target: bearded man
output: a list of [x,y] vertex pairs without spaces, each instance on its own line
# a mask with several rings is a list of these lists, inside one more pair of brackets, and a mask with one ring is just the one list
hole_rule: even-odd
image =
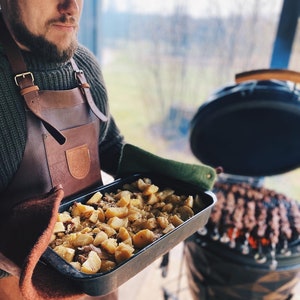
[[83,0],[0,0],[1,9],[0,20],[0,179],[0,267],[2,275],[0,281],[0,300],[79,299],[117,299],[117,291],[102,297],[92,297],[82,294],[79,288],[60,274],[43,263],[40,258],[49,245],[60,204],[65,198],[102,185],[101,170],[115,177],[120,177],[139,172],[154,172],[196,185],[206,190],[211,188],[215,179],[215,170],[207,166],[195,166],[161,158],[132,145],[126,143],[109,111],[107,94],[98,62],[90,51],[78,43],[77,36],[80,18],[83,7]]
[[[59,0],[51,1],[29,0],[1,0],[0,67],[0,156],[1,160],[0,175],[0,214],[3,219],[27,199],[32,199],[38,196],[63,190],[64,198],[90,187],[101,184],[100,160],[102,169],[113,176],[116,172],[124,140],[108,109],[107,95],[100,68],[96,59],[90,51],[78,43],[77,36],[83,4],[83,0]],[[7,259],[11,252],[7,241],[2,241],[0,266],[4,278],[0,279],[0,299],[25,299],[29,297],[43,299],[47,296],[35,295],[25,296],[22,289],[27,277],[20,283],[22,277],[21,266],[15,258],[16,266]],[[103,297],[93,297],[80,295],[75,297],[82,299],[99,299]],[[116,293],[103,298],[116,299]],[[22,251],[22,244],[14,246]]]

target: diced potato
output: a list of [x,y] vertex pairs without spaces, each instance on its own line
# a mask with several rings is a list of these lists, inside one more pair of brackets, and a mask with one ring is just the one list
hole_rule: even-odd
[[72,218],[69,212],[68,211],[64,211],[64,212],[58,214],[58,218],[57,221],[63,222],[70,221]]
[[131,222],[133,222],[137,220],[142,218],[142,212],[138,209],[134,208],[130,208],[128,212],[128,220]]
[[109,237],[113,236],[117,234],[116,230],[112,228],[112,227],[105,223],[101,223],[97,224],[98,228],[104,231],[108,236]]
[[105,214],[103,209],[99,207],[98,209],[97,207],[98,215],[98,220],[101,222],[105,222]]
[[134,248],[129,245],[124,243],[120,243],[117,247],[115,251],[115,258],[117,263],[120,263],[131,257],[134,252]]
[[133,247],[133,242],[131,237],[130,237],[127,239],[123,240],[123,243],[127,244]]
[[158,202],[153,205],[153,209],[156,209],[157,211],[157,209],[161,211],[161,209],[167,204],[165,202],[161,201],[162,202]]
[[96,223],[98,221],[98,217],[99,213],[97,210],[93,210],[95,211],[92,211],[91,215],[89,217],[89,221],[93,223]]
[[54,226],[53,233],[63,232],[65,231],[65,227],[63,223],[64,222],[62,222],[58,221],[60,222],[56,222]]
[[118,230],[119,230],[119,228],[123,227],[127,227],[128,225],[128,218],[120,218],[115,216],[115,217],[110,218],[107,222],[107,224],[113,228],[113,229]]
[[191,196],[188,196],[184,202],[184,205],[189,206],[187,207],[193,208],[194,204],[194,200],[193,196],[189,195]]
[[155,194],[155,193],[151,194],[150,194],[148,198],[147,203],[149,205],[153,205],[159,201],[159,199]]
[[136,233],[141,230],[146,228],[146,221],[148,220],[143,219],[139,219],[137,220],[133,223],[131,224],[132,230],[132,231]]
[[175,191],[171,189],[164,189],[164,190],[157,193],[157,197],[161,200],[159,201],[164,201],[165,199],[171,195],[173,195]]
[[130,200],[130,206],[136,207],[141,209],[143,206],[144,205],[144,201],[142,197],[136,197]]
[[110,238],[106,240],[101,243],[101,247],[106,251],[111,254],[114,254],[118,244],[117,245],[117,240],[112,238]]
[[92,232],[92,228],[88,226],[84,227],[80,232],[81,234],[90,233]]
[[73,217],[78,216],[89,216],[94,210],[93,206],[85,205],[84,204],[75,202],[72,207],[71,212],[71,214]]
[[178,226],[184,222],[178,215],[173,215],[172,217],[171,215],[169,219],[172,224],[176,227]]
[[123,218],[127,216],[128,214],[128,208],[126,207],[110,207],[105,211],[105,215],[107,219],[109,219],[116,216],[116,217]]
[[150,184],[145,183],[143,179],[139,178],[141,179],[138,179],[136,183],[137,183],[137,188],[141,191],[142,191]]
[[176,205],[180,204],[181,200],[181,197],[179,195],[173,194],[169,196],[168,196],[166,200],[166,203],[168,200],[168,202],[173,204]]
[[174,208],[174,205],[172,203],[168,203],[162,207],[162,212],[164,212],[171,213]]
[[76,270],[80,271],[81,269],[81,264],[77,261],[75,262],[70,262],[70,263]]
[[169,222],[167,218],[162,216],[158,216],[160,217],[157,217],[157,222],[162,229],[165,229],[169,224]]
[[85,203],[89,205],[98,204],[103,195],[98,191],[94,193],[93,196]]
[[143,193],[143,195],[146,196],[153,194],[154,194],[159,190],[158,186],[157,186],[153,184],[149,185],[148,185],[144,188]]
[[97,246],[101,245],[101,243],[108,239],[108,235],[103,231],[100,231],[95,237],[93,243],[93,245]]
[[63,238],[64,244],[65,246],[74,248],[74,246],[73,242],[76,240],[78,233],[70,233],[72,234],[65,235]]
[[169,223],[169,224],[163,231],[164,235],[165,234],[173,230],[174,228],[175,230],[175,226],[171,223]]
[[97,253],[95,251],[91,251],[88,255],[88,259],[82,264],[81,268],[81,272],[83,272],[89,274],[94,274],[98,272],[100,270],[101,266],[101,260]]
[[111,270],[116,267],[116,262],[115,262],[111,260],[105,260],[103,259],[101,260],[102,264],[101,262],[101,267],[100,271],[102,272],[106,272]]
[[154,241],[155,237],[154,233],[151,230],[147,229],[143,229],[136,233],[133,237],[133,242],[134,246],[138,248],[142,248],[148,245]]
[[100,228],[96,227],[95,226],[92,230],[93,235],[94,234],[99,234],[97,233],[101,232]]
[[116,196],[117,199],[125,198],[129,200],[130,200],[132,194],[133,193],[128,190],[123,190],[119,192]]
[[118,238],[122,240],[123,241],[128,239],[131,238],[129,233],[127,229],[124,227],[120,227],[119,230],[118,234]]
[[73,244],[75,247],[79,247],[88,245],[93,243],[93,237],[89,234],[85,233],[83,234],[79,233],[78,235],[77,233],[75,240],[74,238]]
[[117,206],[122,207],[128,206],[130,202],[131,198],[131,192],[127,190],[123,190],[125,191],[122,191],[116,195],[116,198],[120,200],[117,202]]
[[153,217],[151,218],[150,218],[146,221],[145,226],[146,229],[153,230],[157,227],[157,222],[155,218]]
[[194,216],[194,212],[193,211],[190,207],[186,206],[182,206],[178,208],[178,212],[180,215],[181,219],[185,221]]
[[126,244],[131,245],[129,246],[133,246],[132,238],[131,235],[125,227],[121,227],[118,234],[117,238]]
[[130,203],[130,197],[129,199],[125,198],[122,197],[116,204],[118,207],[127,207]]
[[55,234],[52,234],[50,240],[49,244],[50,243],[51,244],[54,240],[55,242],[56,237]]
[[73,259],[75,254],[75,250],[71,248],[63,246],[64,245],[58,245],[60,246],[56,246],[53,250],[60,256],[68,262],[71,262]]
[[74,225],[75,230],[80,230],[81,228],[81,226],[80,217],[78,216],[73,218],[72,219],[71,221]]

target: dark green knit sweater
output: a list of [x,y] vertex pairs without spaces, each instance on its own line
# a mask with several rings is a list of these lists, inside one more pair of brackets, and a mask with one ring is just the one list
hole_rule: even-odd
[[[5,188],[12,179],[21,161],[26,141],[26,123],[24,109],[24,99],[20,96],[18,88],[15,84],[8,61],[0,45],[0,164],[0,192]],[[34,56],[27,52],[23,52],[24,58],[28,67],[28,71],[32,72],[35,78],[35,82],[41,90],[60,90],[71,89],[77,86],[72,67],[70,63],[64,63],[60,64],[52,63],[48,63]],[[95,103],[104,114],[109,116],[106,90],[104,85],[101,71],[96,59],[91,52],[82,46],[79,47],[75,54],[74,58],[79,68],[83,70],[90,86]],[[110,115],[109,121],[105,123],[101,123],[101,130],[99,139],[100,161],[103,170],[111,174],[115,173],[123,142],[123,138]]]

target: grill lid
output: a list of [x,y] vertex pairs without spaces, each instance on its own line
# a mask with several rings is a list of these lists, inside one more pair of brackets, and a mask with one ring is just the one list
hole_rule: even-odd
[[300,164],[300,106],[299,101],[300,93],[296,86],[296,82],[300,82],[300,73],[283,70],[260,70],[256,71],[238,74],[236,78],[237,83],[223,87],[215,92],[198,110],[190,124],[190,142],[192,152],[201,162],[215,167],[222,166],[225,173],[230,174],[249,176],[266,176],[284,173],[297,168]]

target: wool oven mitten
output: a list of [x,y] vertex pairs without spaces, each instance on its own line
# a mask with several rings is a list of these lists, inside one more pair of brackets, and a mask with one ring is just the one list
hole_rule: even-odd
[[46,195],[25,201],[17,205],[9,212],[2,214],[0,222],[0,258],[1,256],[0,266],[8,271],[16,269],[19,274],[19,287],[24,300],[48,300],[53,299],[57,300],[62,299],[66,300],[77,299],[82,296],[82,292],[76,289],[74,285],[52,268],[41,262],[40,258],[46,249],[49,243],[57,217],[59,206],[64,196],[63,188],[59,187],[50,192]]
[[204,190],[209,190],[213,187],[216,177],[216,171],[212,167],[202,164],[194,164],[184,163],[169,159],[164,158],[153,154],[138,147],[131,144],[125,144],[123,148],[121,157],[119,163],[117,174],[117,177],[124,177],[124,176],[136,173],[156,173],[161,175],[197,186]]

